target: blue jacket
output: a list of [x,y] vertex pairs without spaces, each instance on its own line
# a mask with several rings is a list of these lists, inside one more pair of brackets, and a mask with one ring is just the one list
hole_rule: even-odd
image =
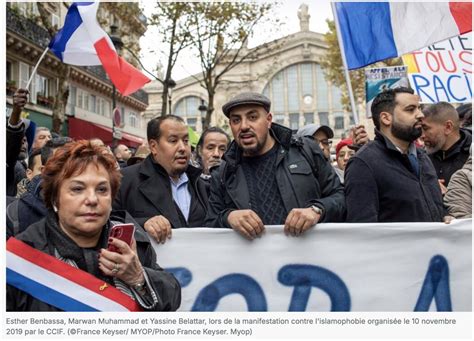
[[348,222],[439,222],[443,221],[444,211],[442,197],[436,173],[432,163],[425,151],[417,149],[417,155],[420,171],[419,179],[411,170],[411,166],[407,155],[403,154],[394,146],[392,142],[379,132],[377,130],[375,140],[361,148],[348,162],[345,173],[345,190]]

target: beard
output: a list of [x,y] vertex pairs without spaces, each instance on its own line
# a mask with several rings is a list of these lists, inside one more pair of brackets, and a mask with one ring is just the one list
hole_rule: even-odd
[[256,145],[252,147],[248,147],[243,145],[240,146],[243,151],[245,156],[256,156],[260,155],[264,147],[266,142],[266,137],[264,141],[261,141],[257,139],[257,141]]
[[394,121],[391,127],[391,132],[393,136],[397,138],[410,143],[414,141],[422,135],[422,128],[417,128],[414,126],[409,126],[401,124],[398,123]]
[[251,157],[260,155],[262,150],[263,150],[267,140],[268,136],[269,135],[265,135],[261,141],[255,133],[254,135],[256,138],[257,142],[255,146],[247,146],[242,143],[238,141],[239,146],[243,152],[245,157],[246,156],[250,156]]
[[444,140],[442,136],[436,136],[434,141],[425,141],[425,149],[428,154],[432,154],[437,152],[437,151],[441,150],[446,141],[447,140]]
[[428,154],[431,154],[435,153],[441,149],[441,146],[438,144],[430,146],[427,146],[425,143],[425,149]]

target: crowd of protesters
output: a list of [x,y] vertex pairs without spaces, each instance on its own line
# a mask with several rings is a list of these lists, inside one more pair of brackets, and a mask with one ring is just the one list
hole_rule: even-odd
[[[112,151],[99,139],[73,141],[66,137],[53,136],[47,128],[34,126],[19,116],[27,100],[29,92],[20,88],[13,97],[13,111],[7,123],[7,239],[12,237],[86,272],[115,287],[132,299],[144,310],[176,310],[180,304],[180,287],[175,278],[158,267],[149,237],[159,243],[170,242],[173,229],[188,227],[230,228],[249,240],[263,236],[267,225],[284,225],[284,232],[290,236],[300,236],[320,222],[449,222],[454,218],[471,218],[472,212],[471,104],[463,105],[456,110],[451,104],[442,102],[422,107],[417,96],[408,88],[384,90],[374,99],[371,109],[376,138],[371,142],[364,126],[355,127],[349,136],[335,146],[336,158],[332,163],[331,150],[334,133],[329,126],[310,124],[295,132],[272,121],[271,101],[259,93],[241,93],[221,107],[227,117],[233,140],[221,128],[213,127],[203,131],[193,157],[186,124],[179,116],[169,115],[152,119],[147,125],[147,144],[139,147],[134,154],[125,144],[119,144]],[[35,298],[19,289],[8,285],[7,310],[61,310]],[[136,225],[132,245],[108,236],[112,226],[126,222]],[[107,243],[116,245],[118,252],[107,250]]]

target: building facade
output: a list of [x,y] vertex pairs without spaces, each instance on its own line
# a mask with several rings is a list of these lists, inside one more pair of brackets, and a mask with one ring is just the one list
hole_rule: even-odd
[[[29,88],[29,102],[25,107],[24,116],[34,121],[37,125],[52,128],[52,116],[54,103],[61,81],[60,72],[67,72],[68,99],[61,133],[76,139],[98,137],[108,144],[112,144],[112,85],[101,66],[81,67],[63,64],[49,51],[38,69]],[[6,4],[6,41],[7,45],[6,66],[7,116],[11,110],[12,95],[19,86],[24,88],[38,59],[51,40],[51,36],[45,27],[40,15],[37,2],[13,2]],[[98,20],[107,32],[112,24],[118,26],[120,35],[127,49],[122,54],[130,63],[137,65],[128,49],[137,54],[139,50],[137,42],[146,29],[146,18],[139,12],[138,3],[123,3],[134,9],[133,15],[111,3],[101,3],[98,13]],[[120,142],[135,148],[146,140],[146,123],[142,116],[148,105],[148,96],[142,89],[133,94],[125,97],[116,92],[116,105],[121,115],[120,129],[122,133]],[[42,4],[48,13],[51,26],[62,27],[67,11],[63,2],[48,2]]]
[[[240,92],[251,91],[262,93],[271,99],[272,105],[273,120],[290,128],[296,130],[306,124],[313,123],[330,126],[334,130],[336,139],[346,136],[348,130],[354,123],[352,113],[345,111],[341,103],[341,90],[327,81],[319,62],[324,58],[327,47],[323,34],[309,31],[309,13],[303,4],[297,14],[300,20],[300,31],[266,44],[252,48],[252,58],[238,65],[226,74],[224,83],[218,87],[214,105],[216,109],[211,124],[225,127],[227,120],[221,110],[222,105]],[[199,111],[199,105],[206,104],[207,94],[195,79],[200,77],[200,74],[177,81],[177,85],[172,90],[172,112],[184,118],[198,133],[202,131],[202,122],[205,112]],[[161,83],[153,82],[144,88],[149,96],[149,106],[145,114],[148,119],[161,114]]]

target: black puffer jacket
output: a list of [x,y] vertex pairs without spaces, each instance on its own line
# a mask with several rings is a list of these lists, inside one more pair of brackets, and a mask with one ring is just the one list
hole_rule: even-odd
[[455,172],[463,167],[470,155],[469,150],[472,143],[472,135],[467,129],[461,129],[460,132],[461,137],[449,150],[445,151],[440,150],[434,153],[429,155],[434,166],[439,179],[444,179],[445,181],[444,185],[448,186],[451,177]]
[[[138,256],[142,265],[157,296],[158,302],[154,309],[157,311],[174,311],[179,308],[181,300],[181,288],[178,282],[173,275],[164,271],[156,264],[156,255],[145,232],[138,226],[136,226],[135,235]],[[50,255],[54,255],[55,245],[52,245],[51,228],[49,221],[54,213],[51,212],[47,217],[27,228],[23,233],[19,234],[16,238],[45,253]],[[20,290],[7,284],[7,311],[58,311],[59,309],[41,301]],[[99,242],[99,248],[106,248],[108,233],[105,233]],[[119,219],[123,222],[125,213],[120,214],[115,211],[115,216],[110,218],[115,221]],[[102,279],[113,284],[109,276]],[[96,261],[97,257],[92,261]]]
[[[273,123],[270,132],[279,145],[278,155],[276,162],[276,180],[287,214],[294,208],[305,208],[314,205],[324,209],[324,213],[320,222],[340,222],[345,220],[345,210],[344,189],[332,167],[324,158],[322,152],[313,139],[305,138],[298,140],[293,137],[290,129],[277,124]],[[208,211],[206,219],[206,226],[213,227],[228,227],[227,216],[233,210],[250,209],[249,192],[244,173],[241,166],[241,150],[234,141],[224,155],[223,161],[219,167],[212,175]]]

